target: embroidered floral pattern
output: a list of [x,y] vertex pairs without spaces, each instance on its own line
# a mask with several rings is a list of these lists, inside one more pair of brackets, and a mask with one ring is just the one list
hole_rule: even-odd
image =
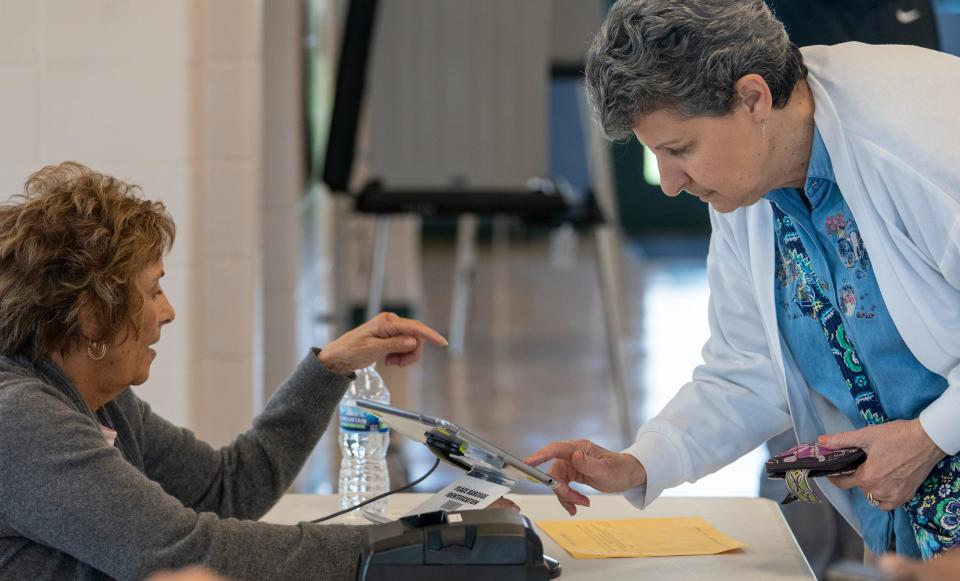
[[835,235],[842,230],[846,230],[847,224],[845,215],[841,213],[832,216],[828,216],[825,220],[825,226],[828,233],[832,235]]
[[825,220],[825,228],[828,233],[836,238],[836,249],[841,262],[849,269],[860,267],[856,274],[857,278],[864,278],[870,267],[870,263],[859,232],[852,220],[848,220],[843,213],[828,216]]
[[857,295],[855,290],[849,282],[844,282],[841,287],[840,292],[840,300],[844,313],[847,318],[854,316],[856,311],[857,301]]
[[[855,269],[855,278],[860,279],[865,278],[870,267],[870,262],[855,223],[843,213],[838,213],[825,218],[825,231],[836,239],[837,253],[842,263],[849,269]],[[802,311],[819,313],[824,307],[808,284],[817,284],[826,295],[830,290],[830,282],[816,277],[804,278],[801,267],[782,251],[778,240],[775,250],[775,278],[777,286],[781,288],[789,288],[797,282],[795,302],[803,304]],[[876,305],[867,304],[867,293],[858,294],[856,287],[849,280],[844,280],[839,286],[837,298],[840,312],[847,318],[856,318],[862,320],[872,320],[876,315]],[[777,224],[778,236],[782,227],[795,231],[795,223],[788,215],[784,214],[785,221]],[[792,320],[797,318],[787,307],[784,311]],[[805,263],[813,271],[809,257],[804,256]]]

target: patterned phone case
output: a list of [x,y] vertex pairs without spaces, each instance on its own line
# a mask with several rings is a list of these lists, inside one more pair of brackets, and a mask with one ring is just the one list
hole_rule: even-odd
[[853,472],[866,458],[866,453],[860,448],[848,448],[834,449],[814,443],[815,444],[800,444],[769,459],[764,465],[769,478],[784,478],[787,471],[800,470],[809,470],[807,477],[814,477],[844,474]]

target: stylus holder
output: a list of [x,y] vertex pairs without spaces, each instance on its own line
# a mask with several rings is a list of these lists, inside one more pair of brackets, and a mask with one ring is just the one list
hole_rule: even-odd
[[502,470],[505,465],[504,460],[481,449],[475,448],[452,439],[440,431],[427,431],[425,435],[425,445],[438,457],[470,473],[476,469],[476,477],[498,483],[502,482],[507,483],[512,488],[518,484],[516,480],[506,475]]

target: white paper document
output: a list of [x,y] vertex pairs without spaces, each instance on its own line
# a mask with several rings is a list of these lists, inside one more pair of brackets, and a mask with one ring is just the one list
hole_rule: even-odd
[[446,487],[412,510],[407,514],[415,514],[435,511],[439,510],[452,511],[483,509],[502,497],[512,489],[510,487],[465,475]]

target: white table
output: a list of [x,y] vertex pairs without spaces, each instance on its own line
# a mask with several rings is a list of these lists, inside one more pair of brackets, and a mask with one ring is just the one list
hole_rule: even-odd
[[[546,534],[538,530],[545,553],[559,560],[563,570],[560,581],[570,581],[592,579],[718,579],[743,581],[757,579],[770,580],[811,580],[814,576],[776,504],[770,500],[753,498],[690,498],[670,497],[660,498],[644,511],[639,511],[618,495],[591,495],[592,507],[579,511],[575,518],[602,519],[675,516],[700,516],[726,534],[747,545],[739,551],[711,556],[581,560],[573,559]],[[337,497],[324,495],[287,495],[262,520],[280,524],[292,524],[321,517],[337,510]],[[552,495],[511,495],[507,496],[520,505],[524,514],[534,521],[570,518]],[[401,516],[431,495],[425,494],[398,494],[391,497],[390,516]],[[345,522],[342,517],[328,522]]]

